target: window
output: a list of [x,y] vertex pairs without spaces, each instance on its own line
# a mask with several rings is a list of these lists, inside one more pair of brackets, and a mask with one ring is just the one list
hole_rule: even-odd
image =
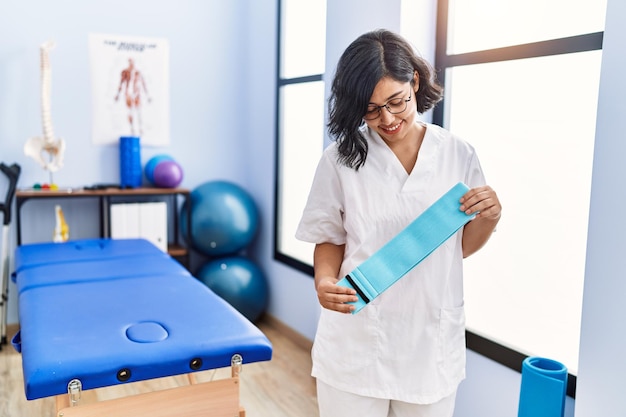
[[444,103],[436,108],[434,120],[470,142],[476,148],[489,184],[496,190],[503,205],[503,216],[491,241],[485,248],[465,261],[465,292],[469,348],[518,370],[524,357],[533,355],[549,357],[564,363],[571,374],[568,395],[574,396],[577,367],[592,162],[606,0],[439,0],[436,67],[446,92]]
[[313,245],[296,240],[294,235],[307,198],[317,164],[322,154],[325,128],[325,107],[323,73],[325,65],[325,38],[326,0],[319,0],[303,2],[296,0],[279,0],[278,5],[279,10],[277,95],[277,133],[275,245],[274,250],[275,258],[312,275]]

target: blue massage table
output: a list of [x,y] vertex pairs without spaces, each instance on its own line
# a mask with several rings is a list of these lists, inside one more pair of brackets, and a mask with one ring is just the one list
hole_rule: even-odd
[[[22,245],[16,249],[13,278],[18,291],[20,330],[13,340],[14,347],[21,352],[26,398],[30,400],[57,395],[57,416],[79,416],[140,415],[151,416],[245,416],[245,411],[239,403],[238,375],[242,364],[271,360],[272,344],[257,327],[193,276],[175,260],[143,239],[93,239],[67,242]],[[180,374],[189,374],[191,385],[89,404],[80,404],[81,391]],[[195,383],[194,372],[232,366],[232,377],[204,383]]]

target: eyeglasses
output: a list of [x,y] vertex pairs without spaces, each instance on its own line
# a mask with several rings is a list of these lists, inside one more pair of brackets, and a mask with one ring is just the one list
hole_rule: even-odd
[[411,94],[410,92],[408,99],[400,98],[395,98],[380,106],[372,104],[369,105],[365,114],[363,118],[365,120],[373,120],[380,117],[382,107],[386,108],[388,112],[392,114],[396,114],[404,112],[408,106],[408,102],[411,101]]

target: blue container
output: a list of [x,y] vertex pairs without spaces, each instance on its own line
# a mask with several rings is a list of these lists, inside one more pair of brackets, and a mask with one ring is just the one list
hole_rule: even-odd
[[520,393],[520,399],[518,411],[518,417],[563,417],[564,413],[568,374],[567,369],[564,365],[559,362],[550,359],[538,357],[529,357],[524,360],[522,366],[522,377]]
[[120,186],[123,188],[136,188],[142,186],[142,173],[140,153],[140,138],[132,136],[124,136],[120,138],[119,148],[120,146],[120,173],[121,177]]

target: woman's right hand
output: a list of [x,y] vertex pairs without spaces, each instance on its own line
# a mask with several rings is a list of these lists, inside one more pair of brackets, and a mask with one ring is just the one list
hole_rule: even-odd
[[347,303],[359,301],[355,290],[337,285],[337,279],[333,277],[325,277],[317,279],[316,289],[319,302],[321,306],[327,309],[343,313],[349,314],[355,309],[354,305]]

